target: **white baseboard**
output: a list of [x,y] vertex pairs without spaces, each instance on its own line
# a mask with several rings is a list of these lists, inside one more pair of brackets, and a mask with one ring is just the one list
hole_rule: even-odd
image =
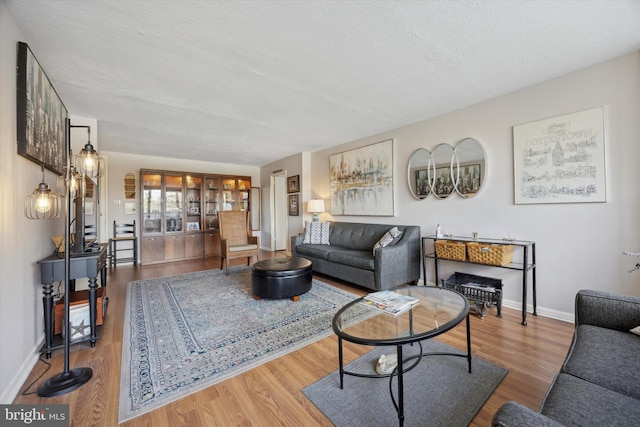
[[[575,317],[575,313],[568,313],[550,309],[543,307],[537,306],[537,315],[539,316],[546,317],[570,323],[574,323]],[[507,300],[503,300],[502,306],[521,311],[522,310],[522,306],[520,301]],[[527,316],[532,315],[533,311],[533,305],[528,303],[526,308],[527,312]]]
[[28,357],[26,357],[24,361],[17,371],[9,383],[7,387],[0,396],[0,404],[11,404],[17,396],[21,388],[41,356],[39,350],[41,348],[44,342],[44,333],[39,340],[40,344],[33,348]]
[[[543,307],[537,306],[537,315],[571,323],[574,323],[575,319],[575,313],[568,313],[550,309]],[[502,306],[505,307],[521,311],[522,309],[522,305],[520,301],[516,301],[503,299]],[[527,316],[532,315],[533,311],[533,305],[528,303],[526,308],[527,312]],[[427,285],[430,286],[435,286],[435,282],[429,282],[428,280]],[[419,285],[423,285],[423,279],[419,279]]]

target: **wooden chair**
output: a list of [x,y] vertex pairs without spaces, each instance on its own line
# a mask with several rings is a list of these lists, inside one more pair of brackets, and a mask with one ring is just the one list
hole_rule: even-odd
[[[113,237],[109,239],[110,267],[114,267],[117,263],[126,262],[133,262],[134,266],[137,266],[137,247],[136,222],[134,219],[133,223],[117,224],[115,220],[113,223]],[[132,256],[118,259],[117,254],[122,251],[131,251],[133,252]],[[120,247],[120,244],[129,242],[132,244],[125,247]]]
[[223,211],[219,213],[219,221],[221,248],[221,269],[226,263],[226,273],[228,276],[229,259],[247,257],[247,266],[250,263],[251,257],[256,256],[256,262],[259,258],[259,238],[250,234],[248,223],[248,213],[244,211]]
[[85,242],[97,241],[97,233],[96,226],[92,224],[93,225],[85,225],[85,230],[84,234]]

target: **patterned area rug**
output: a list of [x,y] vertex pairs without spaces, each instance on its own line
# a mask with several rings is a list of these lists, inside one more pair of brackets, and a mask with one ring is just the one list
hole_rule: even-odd
[[337,310],[357,296],[315,280],[311,290],[294,303],[291,299],[254,299],[251,292],[251,269],[245,266],[230,270],[229,277],[221,270],[213,270],[133,282],[128,284],[124,323],[119,413],[119,422],[125,421],[224,380],[332,334],[331,321]]

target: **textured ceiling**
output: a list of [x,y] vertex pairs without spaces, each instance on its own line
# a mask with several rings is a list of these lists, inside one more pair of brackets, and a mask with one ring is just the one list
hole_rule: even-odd
[[100,146],[102,150],[260,166],[302,151],[314,151],[433,117],[640,49],[640,1],[604,1],[312,1],[66,1],[3,0],[71,115],[97,118]]

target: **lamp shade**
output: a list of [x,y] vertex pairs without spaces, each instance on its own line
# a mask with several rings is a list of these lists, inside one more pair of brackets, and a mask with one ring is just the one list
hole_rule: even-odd
[[89,141],[77,156],[75,158],[75,169],[81,174],[85,174],[93,179],[102,175],[104,167],[102,158],[97,153]]
[[307,209],[309,213],[320,213],[325,212],[324,201],[325,200],[319,199],[311,199],[313,200],[309,200]]
[[61,212],[61,198],[51,190],[43,180],[30,196],[26,197],[24,210],[26,218],[38,220],[45,219],[55,219],[59,217]]
[[318,213],[320,213],[325,212],[324,201],[325,200],[319,199],[312,199],[308,201],[307,211],[310,213],[313,213],[313,219],[314,223],[319,221]]
[[60,216],[62,204],[62,198],[51,190],[45,181],[44,170],[44,164],[41,165],[42,175],[42,181],[32,194],[25,199],[24,212],[26,217],[30,219],[39,220],[45,219],[45,220],[58,218]]

